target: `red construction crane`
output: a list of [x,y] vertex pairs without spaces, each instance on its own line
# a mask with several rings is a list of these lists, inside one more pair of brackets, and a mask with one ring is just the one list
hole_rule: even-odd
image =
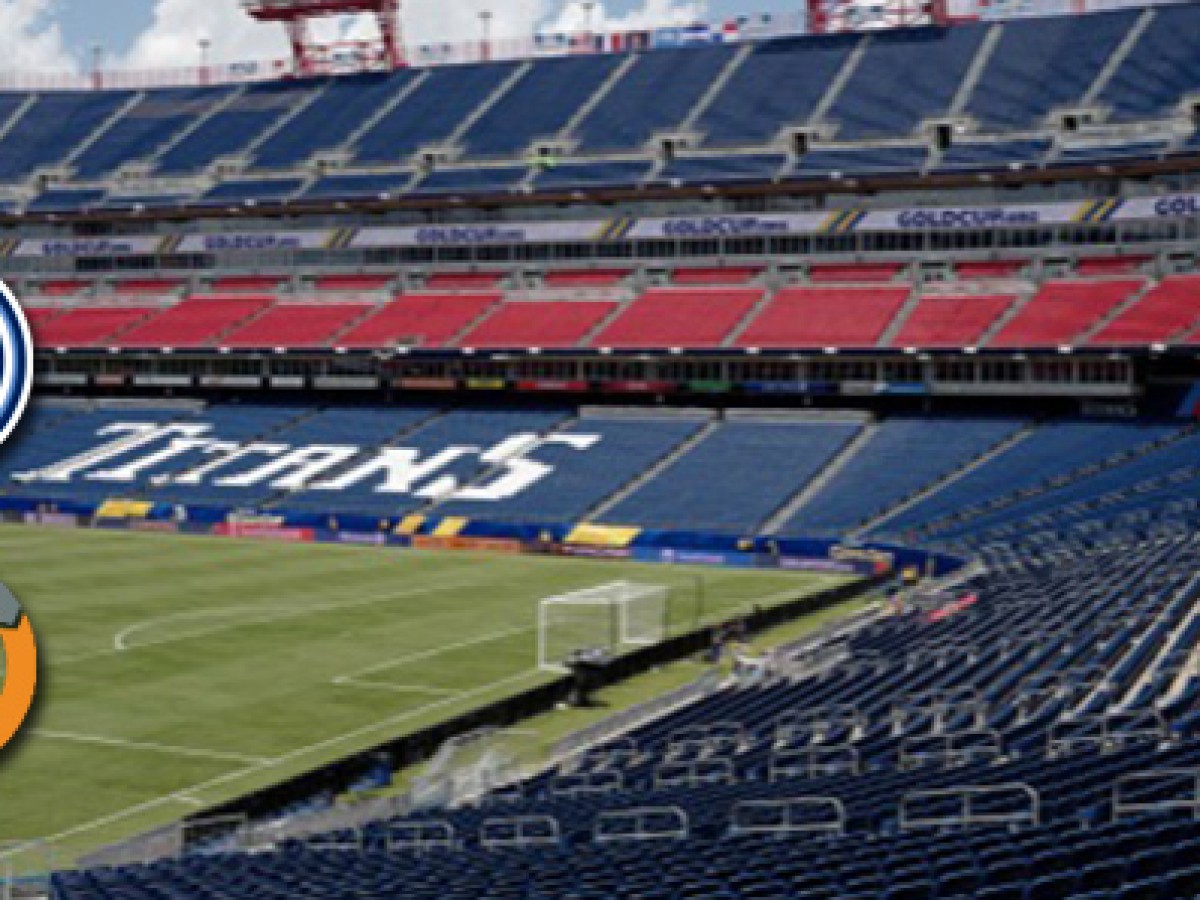
[[273,22],[283,24],[287,32],[298,74],[308,75],[317,73],[324,48],[312,40],[310,22],[314,19],[356,14],[373,14],[378,21],[380,37],[378,57],[390,68],[398,68],[404,65],[400,16],[400,0],[243,0],[243,6],[247,13],[260,22]]

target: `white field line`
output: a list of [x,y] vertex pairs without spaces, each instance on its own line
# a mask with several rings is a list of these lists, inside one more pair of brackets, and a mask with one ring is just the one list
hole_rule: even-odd
[[[247,624],[261,623],[302,616],[311,612],[335,611],[385,603],[400,599],[448,590],[492,585],[496,582],[472,582],[443,583],[430,587],[405,591],[397,591],[350,600],[337,601],[299,607],[292,605],[286,607],[274,606],[266,608],[274,611],[268,616],[254,616],[255,609],[244,605],[190,611],[142,620],[131,625],[116,634],[111,648],[64,657],[53,657],[54,666],[62,666],[124,652],[202,637]],[[159,640],[130,645],[129,636],[157,624],[184,619],[200,619],[221,614],[234,614],[220,625]],[[287,615],[277,614],[285,611]]]
[[369,679],[362,677],[416,663],[455,651],[494,642],[512,636],[533,631],[532,627],[499,630],[479,637],[450,644],[440,647],[393,658],[351,673],[334,677],[331,682],[337,686],[405,693],[422,693],[447,696],[455,694],[456,690],[409,684],[403,684]]
[[271,762],[271,758],[236,753],[150,742],[138,741],[80,733],[39,729],[34,729],[29,733],[38,737],[84,744],[108,746],[131,750],[246,764],[253,765],[265,765]]
[[367,690],[373,690],[404,694],[423,694],[431,696],[450,696],[459,692],[455,689],[449,689],[415,685],[398,684],[377,681],[353,679],[342,676],[334,680],[334,684],[341,687],[349,687]]
[[401,723],[452,704],[466,700],[509,684],[545,674],[536,669],[530,669],[482,686],[447,697],[364,726],[349,732],[302,747],[271,760],[249,765],[219,776],[117,811],[27,844],[29,848],[40,843],[56,843],[77,835],[83,834],[170,803],[177,803],[190,806],[196,803],[195,794],[250,776],[328,748],[380,731],[388,730]]
[[[281,766],[317,752],[365,737],[374,733],[391,729],[400,724],[453,704],[468,700],[507,685],[545,675],[538,669],[532,668],[478,687],[451,695],[360,727],[351,731],[298,748],[273,759],[252,763],[219,776],[131,806],[80,824],[30,843],[29,847],[42,843],[54,843],[89,832],[171,803],[190,806],[197,805],[196,794]],[[792,592],[782,592],[758,600],[767,602],[792,596]],[[120,652],[113,648],[91,656]],[[385,602],[398,596],[393,594],[377,602]],[[480,586],[477,582],[457,587]],[[529,556],[525,561],[542,560]],[[430,593],[424,590],[412,593]],[[396,665],[393,659],[388,665]]]
[[389,659],[377,664],[366,667],[333,679],[334,684],[349,680],[357,680],[361,676],[369,675],[415,662],[423,661],[450,652],[496,641],[510,636],[533,631],[534,627],[514,627],[493,632],[474,638],[442,646]]
[[[117,651],[150,647],[208,635],[249,624],[259,624],[291,618],[300,618],[313,613],[345,610],[390,602],[394,600],[464,588],[481,587],[492,582],[469,581],[463,582],[442,583],[434,586],[365,597],[352,600],[342,600],[303,605],[269,606],[264,608],[248,607],[244,605],[194,610],[143,620],[127,627],[115,635],[113,649]],[[155,641],[145,641],[131,647],[128,640],[135,634],[164,623],[194,619],[201,619],[231,613],[234,621],[225,621],[218,625]]]

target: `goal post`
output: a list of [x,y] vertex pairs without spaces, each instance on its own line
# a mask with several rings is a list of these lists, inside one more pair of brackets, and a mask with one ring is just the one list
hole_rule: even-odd
[[661,585],[619,581],[541,599],[539,603],[538,624],[538,666],[542,671],[566,672],[565,661],[575,650],[600,649],[615,655],[636,647],[651,645],[661,641],[668,635],[669,587]]

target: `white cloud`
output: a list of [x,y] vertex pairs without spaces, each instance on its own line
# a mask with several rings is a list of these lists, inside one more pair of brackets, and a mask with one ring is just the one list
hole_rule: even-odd
[[136,40],[130,50],[120,61],[121,67],[144,68],[173,68],[195,66],[200,58],[199,43],[203,38],[210,41],[213,61],[231,61],[285,57],[289,51],[282,27],[255,23],[242,9],[240,3],[226,0],[157,0],[151,25]]
[[644,0],[641,6],[620,14],[609,13],[603,1],[595,3],[590,15],[582,0],[571,0],[555,20],[550,29],[569,32],[589,27],[598,31],[639,30],[665,26],[691,24],[703,19],[706,11],[706,3],[701,0]]
[[[157,0],[153,23],[137,40],[121,65],[144,68],[164,68],[196,64],[198,39],[207,36],[212,40],[212,60],[225,61],[286,57],[289,49],[281,26],[256,24],[234,0]],[[409,0],[404,0],[403,11],[405,44],[477,42],[482,36],[481,10],[491,13],[489,32],[496,41],[528,38],[538,30],[571,30],[584,28],[586,15],[581,0]],[[704,12],[703,0],[641,0],[642,5],[624,14],[610,14],[603,2],[597,2],[591,14],[592,27],[614,30],[693,22]],[[315,35],[322,40],[373,38],[378,33],[372,16],[359,16],[318,22]],[[48,0],[16,0],[28,3],[44,3]]]
[[[146,69],[170,69],[196,66],[200,59],[200,40],[208,39],[213,63],[286,58],[290,52],[282,26],[257,23],[243,11],[240,0],[154,0],[153,20],[146,30],[137,36],[127,54],[105,59],[105,66]],[[409,45],[477,42],[482,36],[481,11],[490,12],[490,34],[495,41],[524,40],[538,31],[581,31],[590,20],[581,0],[404,0],[404,42]],[[0,0],[0,71],[76,71],[92,62],[72,55],[55,20],[55,0]],[[613,2],[596,1],[589,16],[594,30],[624,30],[693,22],[704,15],[705,0],[639,0],[640,5],[621,13],[609,12]],[[314,34],[321,41],[371,39],[377,36],[375,21],[370,15],[318,21]]]
[[53,19],[53,0],[0,0],[0,66],[0,70],[65,71],[73,70],[76,65],[65,45],[59,26]]

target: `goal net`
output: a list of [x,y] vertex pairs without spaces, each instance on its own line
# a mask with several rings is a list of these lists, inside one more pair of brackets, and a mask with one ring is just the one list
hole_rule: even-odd
[[666,637],[669,590],[667,586],[620,581],[546,598],[539,603],[538,648],[538,667],[544,671],[565,672],[564,662],[575,650],[602,649],[615,655],[630,648],[658,643]]

